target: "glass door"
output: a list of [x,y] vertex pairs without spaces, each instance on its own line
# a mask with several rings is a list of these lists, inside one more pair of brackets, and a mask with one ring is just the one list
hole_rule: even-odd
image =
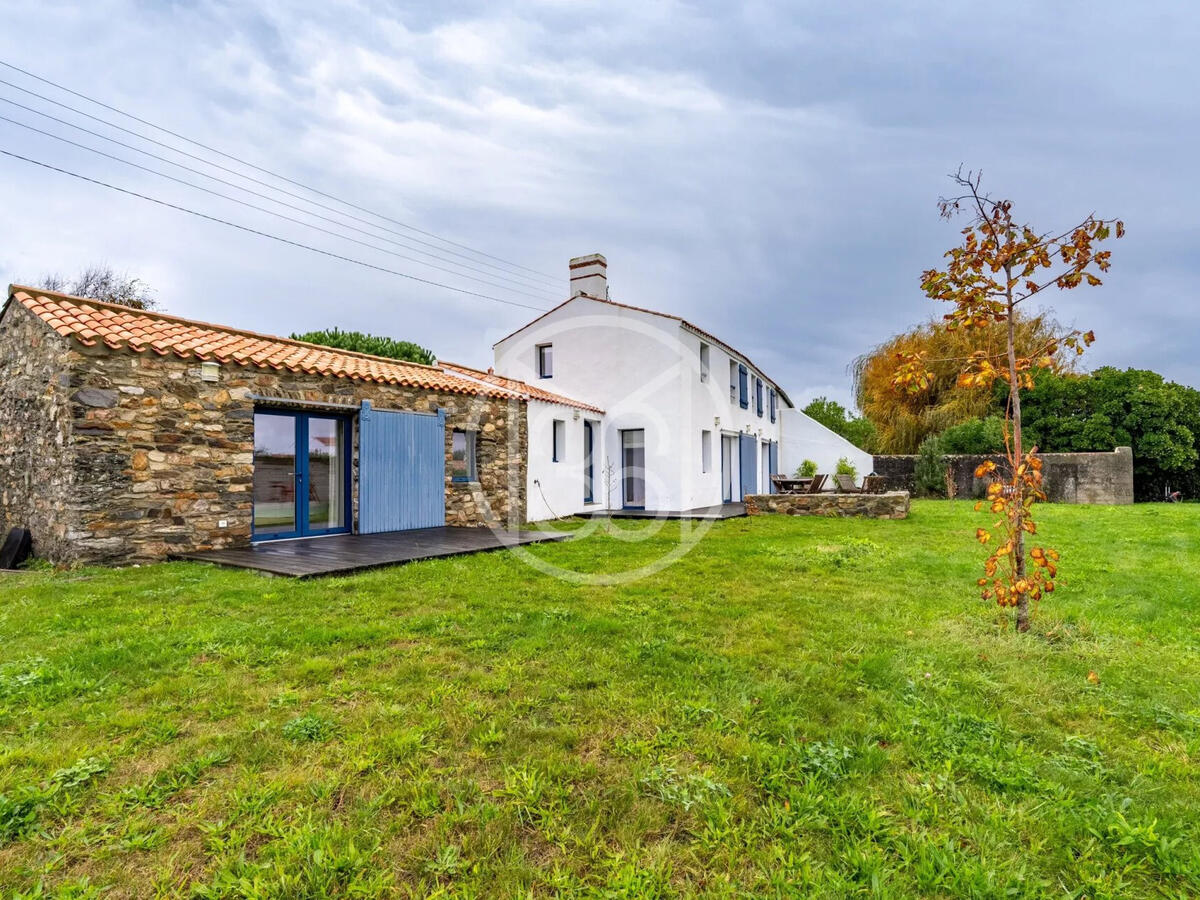
[[645,441],[643,429],[631,429],[621,431],[622,447],[622,468],[623,506],[627,508],[645,508]]
[[253,494],[253,539],[260,540],[327,534],[347,531],[349,524],[349,468],[346,447],[346,420],[340,417],[283,411],[255,411]]

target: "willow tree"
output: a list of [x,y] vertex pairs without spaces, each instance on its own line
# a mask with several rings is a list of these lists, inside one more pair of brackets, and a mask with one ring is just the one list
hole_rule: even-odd
[[[987,499],[976,506],[998,517],[990,527],[976,529],[980,544],[995,542],[978,583],[984,599],[994,599],[1002,607],[1014,607],[1017,631],[1029,629],[1030,607],[1055,588],[1058,552],[1041,546],[1026,547],[1026,537],[1038,534],[1033,505],[1046,498],[1042,486],[1042,462],[1035,447],[1025,448],[1022,435],[1021,390],[1033,387],[1037,372],[1055,369],[1061,352],[1079,355],[1095,340],[1092,331],[1060,330],[1031,352],[1018,349],[1017,316],[1036,296],[1051,288],[1066,290],[1102,284],[1097,273],[1109,270],[1111,252],[1095,248],[1111,236],[1123,237],[1124,223],[1091,215],[1062,232],[1039,232],[1013,218],[1011,201],[994,199],[980,190],[981,174],[959,170],[952,178],[959,194],[939,200],[939,211],[947,220],[963,213],[969,217],[961,245],[946,252],[947,267],[923,272],[921,286],[929,298],[953,306],[944,316],[945,329],[975,335],[970,352],[957,360],[959,386],[990,391],[998,380],[1006,383],[1005,437],[1007,469],[987,461],[976,470],[976,477],[988,478]],[[899,353],[892,386],[905,393],[918,394],[929,389],[933,375],[926,352]]]

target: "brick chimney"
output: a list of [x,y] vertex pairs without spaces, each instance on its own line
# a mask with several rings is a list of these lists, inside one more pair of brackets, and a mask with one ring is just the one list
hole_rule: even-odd
[[608,300],[606,271],[607,265],[605,257],[599,253],[571,259],[569,263],[570,288],[572,297],[583,294],[596,299]]

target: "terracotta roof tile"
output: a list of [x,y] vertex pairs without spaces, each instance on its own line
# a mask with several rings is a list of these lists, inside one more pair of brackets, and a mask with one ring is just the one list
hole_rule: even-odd
[[488,384],[521,394],[524,398],[563,405],[600,414],[604,412],[601,408],[548,391],[519,380],[498,375],[491,371],[484,371],[454,363],[440,361],[439,364],[451,371]]
[[526,392],[460,375],[440,365],[430,366],[330,348],[295,340],[250,332],[28,287],[11,285],[9,302],[18,302],[45,321],[57,334],[75,339],[87,346],[103,345],[136,353],[145,352],[275,369],[464,394],[479,394],[504,399],[526,400]]

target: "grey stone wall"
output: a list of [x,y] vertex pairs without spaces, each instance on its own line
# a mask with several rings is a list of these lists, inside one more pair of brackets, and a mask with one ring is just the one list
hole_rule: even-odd
[[[1044,489],[1050,502],[1121,505],[1133,503],[1133,455],[1130,447],[1119,447],[1110,453],[1042,453]],[[987,481],[974,478],[974,471],[985,460],[994,460],[1003,472],[1008,469],[1004,456],[968,455],[949,455],[945,458],[955,497],[963,498],[982,497]],[[876,455],[874,459],[874,472],[884,478],[885,486],[890,490],[914,490],[915,455]]]
[[471,525],[524,521],[527,415],[522,402],[222,364],[217,382],[201,381],[199,361],[85,346],[59,338],[22,307],[13,306],[14,322],[26,321],[20,332],[2,335],[4,373],[21,372],[21,378],[6,377],[0,400],[0,435],[17,447],[0,479],[0,492],[7,492],[4,519],[31,525],[40,555],[62,564],[147,562],[180,552],[245,545],[251,536],[254,397],[269,398],[292,408],[321,404],[356,407],[366,398],[377,409],[420,411],[446,410],[446,463],[454,427],[477,431],[477,483],[453,483],[446,471],[446,524]]
[[750,495],[745,498],[746,512],[750,515],[775,514],[838,517],[861,517],[883,519],[902,519],[908,516],[910,505],[910,494],[904,490],[879,494],[835,493]]
[[63,556],[73,524],[71,509],[73,451],[69,440],[71,413],[69,398],[69,343],[19,303],[11,303],[0,321],[0,530],[0,540],[12,526],[30,527],[35,539],[35,553],[52,558]]

